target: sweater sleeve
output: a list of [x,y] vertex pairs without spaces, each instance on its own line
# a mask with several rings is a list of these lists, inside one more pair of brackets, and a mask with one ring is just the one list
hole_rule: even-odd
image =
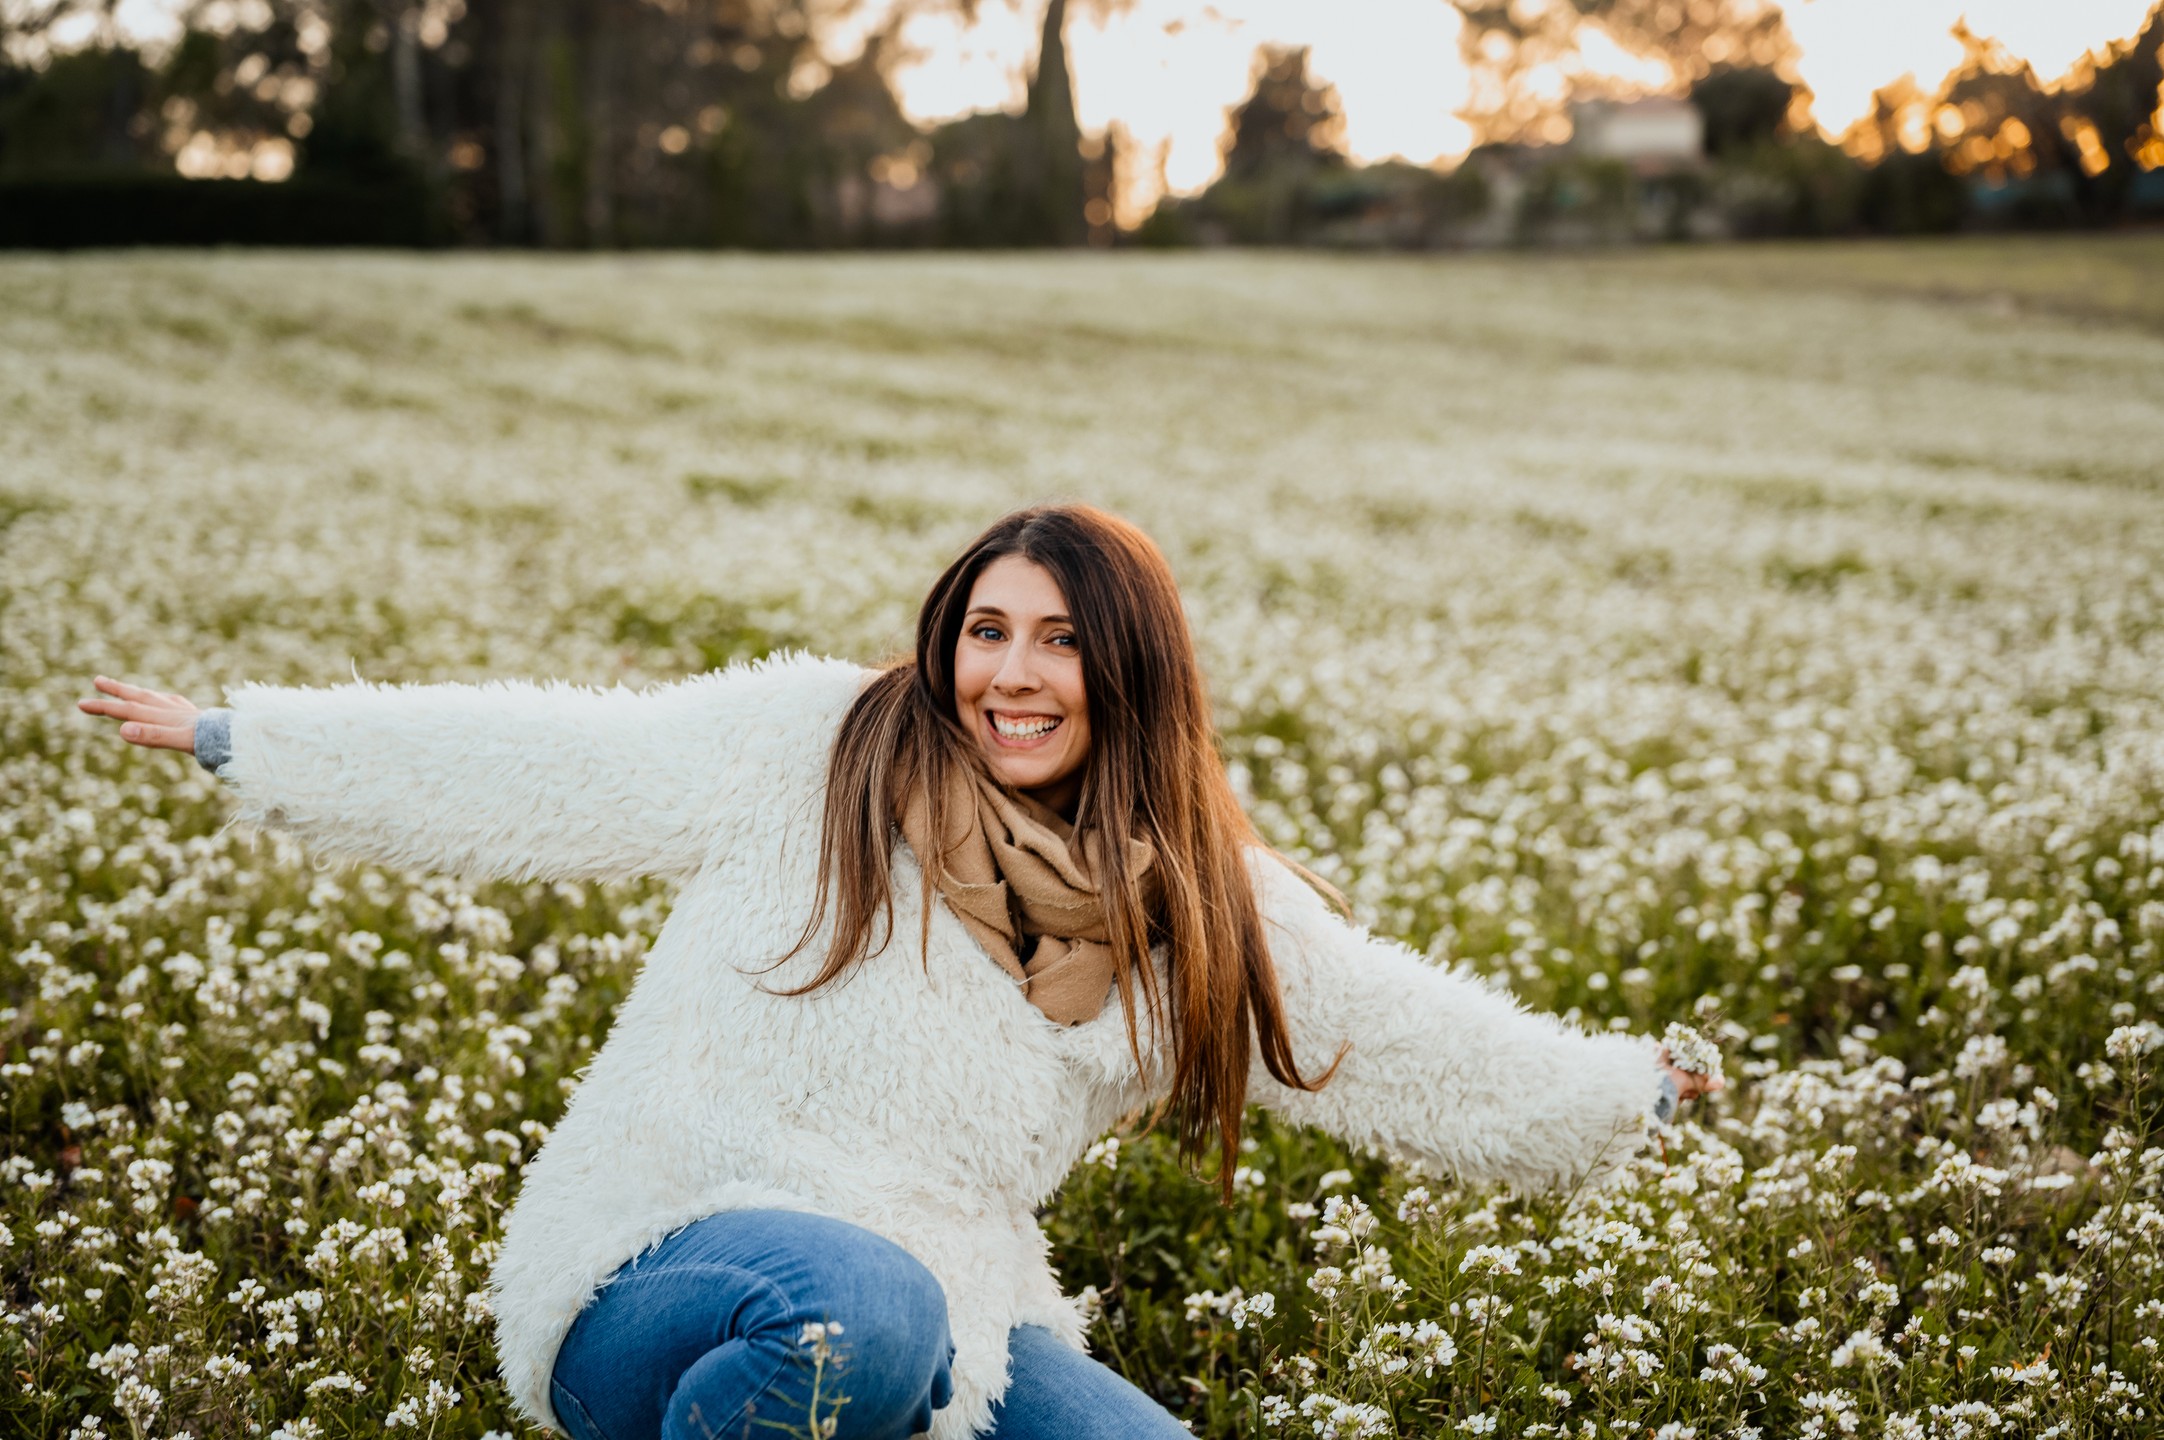
[[233,787],[243,817],[344,857],[468,876],[537,879],[685,875],[704,864],[731,821],[759,802],[748,790],[761,771],[825,744],[864,674],[852,664],[798,657],[728,668],[641,691],[582,687],[561,682],[403,685],[356,683],[315,689],[243,684],[229,695],[230,714],[198,721],[198,756]]
[[195,723],[193,735],[194,755],[200,765],[215,774],[231,757],[230,729],[231,711],[222,707],[203,710]]
[[1464,972],[1429,963],[1401,944],[1374,937],[1343,919],[1291,869],[1258,849],[1252,861],[1296,1061],[1305,1077],[1322,1074],[1343,1043],[1349,1047],[1335,1076],[1315,1093],[1278,1084],[1255,1054],[1251,1096],[1295,1122],[1315,1124],[1354,1144],[1373,1144],[1471,1181],[1502,1181],[1524,1190],[1558,1189],[1611,1170],[1644,1143],[1664,1095],[1656,1042],[1648,1037],[1588,1032],[1547,1013],[1528,1011],[1513,997]]

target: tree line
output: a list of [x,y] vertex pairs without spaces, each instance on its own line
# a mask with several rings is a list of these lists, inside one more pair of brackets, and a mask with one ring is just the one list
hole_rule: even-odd
[[[1045,0],[1022,114],[985,113],[926,128],[908,120],[889,82],[900,26],[923,5],[949,3],[973,19],[975,0],[919,0],[893,8],[853,60],[832,62],[820,32],[849,13],[837,0],[191,0],[180,40],[153,57],[114,31],[115,0],[0,0],[0,242],[85,243],[126,239],[802,248],[883,245],[1004,246],[1208,242],[1432,245],[1668,235],[1894,233],[1978,225],[2104,225],[2164,212],[2164,0],[2135,35],[2103,50],[2054,87],[1994,44],[1964,33],[1968,60],[1934,92],[1896,84],[1837,146],[1816,133],[1779,6],[1758,0],[1457,0],[1479,146],[1455,171],[1347,160],[1339,97],[1309,75],[1304,50],[1260,52],[1251,94],[1228,114],[1222,176],[1201,196],[1165,203],[1131,236],[1113,226],[1119,135],[1085,136],[1077,122],[1064,43],[1070,0]],[[1593,27],[1666,65],[1703,120],[1704,162],[1651,171],[1570,146],[1569,120],[1535,83]],[[89,23],[88,43],[51,43]]]
[[888,55],[904,9],[848,63],[828,63],[816,31],[834,9],[793,0],[196,0],[181,40],[156,62],[118,37],[57,52],[39,47],[77,0],[58,0],[33,14],[0,6],[13,31],[0,31],[0,179],[110,192],[116,204],[141,197],[145,178],[290,181],[323,204],[362,195],[398,211],[405,231],[444,241],[561,247],[700,245],[782,248],[874,244],[1073,245],[1110,233],[1109,156],[1079,132],[1063,45],[1068,0],[1049,0],[1024,115],[982,114],[925,132],[906,119],[887,79]]
[[[1462,59],[1471,75],[1476,148],[1448,174],[1409,164],[1352,165],[1342,153],[1340,97],[1308,74],[1304,51],[1266,54],[1253,92],[1230,116],[1225,171],[1204,194],[1161,204],[1139,234],[1160,243],[1302,243],[1407,247],[1688,238],[1932,233],[1969,228],[2072,228],[2164,220],[2164,2],[2153,6],[2135,35],[2101,47],[2053,85],[2002,46],[1957,25],[1965,58],[1935,89],[1902,79],[1876,92],[1872,110],[1836,142],[1820,135],[1780,8],[1766,0],[1460,0]],[[1544,94],[1542,70],[1566,62],[1590,28],[1666,66],[1700,121],[1702,149],[1682,163],[1605,156],[1572,144],[1572,112]],[[1577,96],[1594,101],[1629,97],[1623,82],[1579,75]]]

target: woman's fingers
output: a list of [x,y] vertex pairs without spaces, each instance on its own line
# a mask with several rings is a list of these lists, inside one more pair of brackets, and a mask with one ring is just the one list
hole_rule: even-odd
[[169,705],[119,699],[108,699],[93,697],[78,701],[79,707],[86,712],[123,720],[152,720],[172,715],[175,708]]
[[1656,1063],[1674,1079],[1679,1102],[1694,1099],[1726,1089],[1726,1079],[1684,1070],[1676,1065],[1666,1044],[1659,1046]]
[[93,684],[100,690],[123,699],[140,701],[156,698],[169,698],[143,687],[135,686],[106,676],[96,676]]
[[94,685],[100,690],[125,703],[189,710],[196,708],[185,696],[170,692],[162,692],[116,680],[109,677],[94,677]]
[[106,677],[94,677],[94,686],[111,699],[91,697],[78,703],[81,707],[94,713],[120,714],[127,707],[138,707],[149,713],[193,713],[199,708],[184,696],[131,685]]
[[160,726],[169,726],[192,720],[195,713],[193,707],[90,699],[79,701],[79,707],[87,713],[121,721]]
[[[193,753],[194,739],[194,722],[192,717],[177,717],[168,711],[158,711],[146,718],[117,711],[99,712],[124,722],[120,727],[120,735],[125,740],[145,747],[179,749]],[[95,702],[80,702],[87,710]],[[131,712],[142,707],[130,707]]]
[[121,727],[122,738],[148,748],[167,748],[193,753],[194,735],[193,725],[168,725],[129,723]]
[[1725,1088],[1725,1079],[1693,1074],[1689,1077],[1691,1082],[1687,1094],[1684,1098],[1699,1098],[1716,1092]]
[[83,712],[121,721],[121,738],[144,747],[175,749],[193,753],[194,723],[201,711],[183,696],[132,685],[104,676],[96,676],[93,683],[103,694],[78,700],[78,706]]
[[1678,1102],[1692,1100],[1725,1089],[1725,1080],[1681,1069],[1670,1061],[1664,1047],[1661,1057],[1661,1067],[1670,1077],[1675,1086]]
[[94,677],[94,686],[103,693],[103,697],[91,697],[79,702],[80,707],[91,713],[119,715],[131,707],[148,705],[164,698],[151,691],[102,676]]

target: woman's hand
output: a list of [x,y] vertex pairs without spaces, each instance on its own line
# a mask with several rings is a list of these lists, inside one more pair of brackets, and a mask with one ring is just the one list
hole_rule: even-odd
[[1675,1086],[1679,1105],[1683,1102],[1725,1089],[1725,1079],[1687,1071],[1675,1065],[1667,1046],[1662,1045],[1657,1056],[1657,1063],[1670,1078]]
[[183,696],[149,690],[98,675],[93,682],[102,695],[78,701],[79,708],[86,713],[122,720],[121,737],[135,745],[194,753],[195,721],[202,711]]

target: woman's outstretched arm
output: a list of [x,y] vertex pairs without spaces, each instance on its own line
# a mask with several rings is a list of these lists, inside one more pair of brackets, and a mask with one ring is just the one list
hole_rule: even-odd
[[123,737],[134,743],[192,752],[203,735],[206,760],[221,740],[228,751],[215,770],[234,787],[244,819],[288,832],[333,853],[395,866],[520,879],[686,875],[705,862],[756,775],[828,736],[864,673],[848,663],[795,656],[709,673],[642,691],[521,682],[413,685],[346,684],[319,689],[244,684],[229,694],[230,712],[199,712],[186,699],[102,679],[82,709],[123,721]]
[[1470,974],[1428,963],[1403,945],[1374,937],[1340,917],[1308,884],[1280,862],[1257,850],[1252,864],[1296,1058],[1306,1076],[1322,1074],[1342,1044],[1349,1046],[1337,1074],[1316,1093],[1279,1085],[1256,1056],[1251,1096],[1295,1122],[1316,1124],[1355,1144],[1374,1144],[1471,1181],[1504,1181],[1527,1191],[1566,1187],[1625,1158],[1644,1141],[1650,1119],[1673,1105],[1674,1081],[1656,1041],[1645,1037],[1586,1032],[1547,1013],[1534,1012]]

